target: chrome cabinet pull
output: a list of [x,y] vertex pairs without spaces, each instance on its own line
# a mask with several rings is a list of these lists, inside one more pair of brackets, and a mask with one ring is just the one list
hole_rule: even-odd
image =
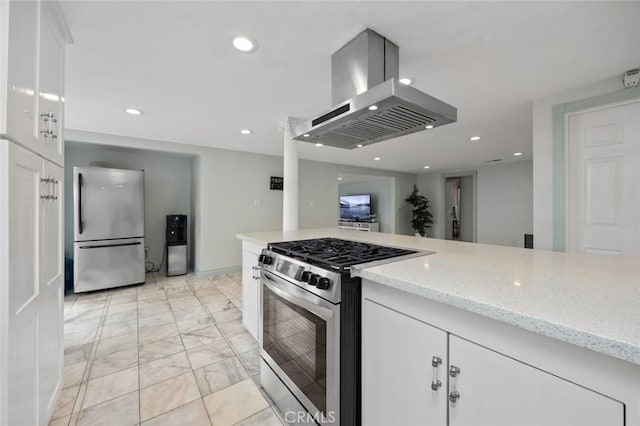
[[57,200],[59,197],[55,194],[57,194],[56,185],[60,182],[52,177],[47,178],[41,178],[40,181],[44,187],[44,191],[45,195],[41,195],[40,198],[44,200]]
[[47,126],[47,130],[41,130],[39,133],[45,137],[43,138],[49,138],[50,136],[53,140],[57,139],[57,135],[54,132],[54,125],[58,122],[54,114],[50,112],[46,113],[43,113],[39,115]]
[[434,356],[432,358],[432,363],[433,370],[432,377],[431,388],[433,392],[437,392],[438,390],[442,385],[441,381],[438,378],[438,369],[441,364],[442,364],[442,360],[440,357]]
[[255,272],[258,272],[258,275],[252,275],[252,279],[256,280],[260,280],[260,275],[259,275],[261,268],[257,266],[252,266],[252,270]]
[[59,181],[53,178],[51,178],[51,179],[53,186],[53,201],[58,200],[57,191],[56,189],[59,182]]
[[40,197],[41,200],[45,200],[49,199],[48,189],[48,185],[49,179],[47,178],[41,178],[40,180],[42,188],[41,194]]
[[449,397],[449,403],[451,407],[455,407],[456,403],[460,398],[460,393],[456,390],[457,378],[461,371],[459,367],[451,365],[449,369],[449,374],[450,378],[449,383],[450,388]]

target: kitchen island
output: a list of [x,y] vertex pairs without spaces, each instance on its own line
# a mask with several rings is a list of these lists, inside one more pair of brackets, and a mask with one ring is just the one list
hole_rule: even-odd
[[[329,228],[285,232],[281,231],[239,235],[244,244],[257,250],[270,242],[325,237],[332,237],[434,252],[426,256],[369,267],[357,267],[352,273],[363,278],[363,424],[384,424],[386,418],[408,424],[427,415],[436,424],[482,424],[483,418],[495,424],[495,413],[499,412],[504,424],[529,424],[534,420],[559,419],[565,424],[640,424],[640,262],[636,260],[560,253],[378,233],[366,233]],[[567,418],[555,414],[558,410],[568,413]]]

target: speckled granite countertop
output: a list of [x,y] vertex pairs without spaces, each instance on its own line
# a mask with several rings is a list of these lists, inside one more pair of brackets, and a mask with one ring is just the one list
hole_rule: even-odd
[[283,232],[279,231],[238,235],[238,238],[260,244],[271,242],[323,237],[332,237],[436,252],[431,255],[355,270],[354,275],[413,294],[443,303],[636,364],[640,364],[640,260],[562,253],[480,244],[466,243],[408,236],[327,228]]

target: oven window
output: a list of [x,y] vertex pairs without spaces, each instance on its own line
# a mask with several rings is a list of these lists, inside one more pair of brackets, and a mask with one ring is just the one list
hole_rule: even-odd
[[327,352],[326,348],[327,336],[327,322],[305,309],[278,296],[267,287],[263,285],[263,348],[285,373],[315,406],[316,409],[326,415],[326,402]]

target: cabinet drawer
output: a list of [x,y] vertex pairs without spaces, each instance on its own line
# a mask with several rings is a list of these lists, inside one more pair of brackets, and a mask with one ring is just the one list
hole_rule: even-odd
[[144,255],[144,239],[139,237],[134,239],[104,240],[100,241],[78,242],[74,243],[74,292],[80,292],[90,291],[145,282]]

